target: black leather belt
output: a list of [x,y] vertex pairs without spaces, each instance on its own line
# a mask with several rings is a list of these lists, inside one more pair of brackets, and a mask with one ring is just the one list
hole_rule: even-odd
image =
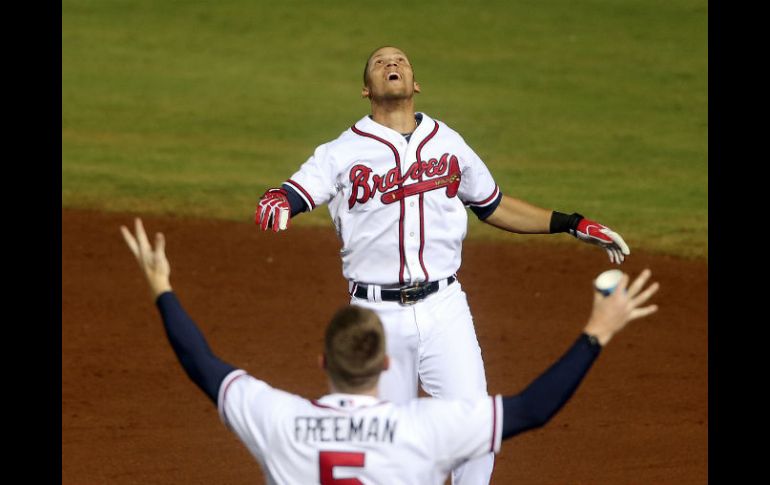
[[[418,283],[412,286],[390,289],[381,289],[381,299],[384,301],[397,301],[405,305],[413,304],[433,293],[439,290],[440,284],[440,280],[426,283]],[[368,299],[368,285],[361,284],[357,284],[353,292],[353,296],[363,299]],[[450,276],[447,280],[447,287],[456,280],[455,276]]]

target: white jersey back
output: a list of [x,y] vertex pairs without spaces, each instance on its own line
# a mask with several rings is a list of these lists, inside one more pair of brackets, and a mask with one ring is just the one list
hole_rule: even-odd
[[[502,418],[501,397],[484,397],[472,400],[447,401],[427,398],[414,400],[405,405],[397,405],[368,396],[345,394],[330,394],[314,402],[277,389],[237,369],[227,376],[220,387],[218,403],[221,419],[242,441],[261,464],[269,484],[362,484],[415,485],[442,484],[452,469],[467,459],[499,451],[501,440]],[[334,482],[341,479],[350,479],[344,482]]]
[[365,116],[335,140],[318,147],[313,154],[287,182],[301,195],[311,210],[321,204],[328,203],[329,210],[342,244],[343,275],[350,281],[382,285],[401,284],[439,280],[453,275],[460,268],[462,243],[467,231],[467,216],[465,205],[484,207],[496,201],[499,189],[486,166],[460,135],[445,124],[422,113],[422,121],[407,142],[403,135]]

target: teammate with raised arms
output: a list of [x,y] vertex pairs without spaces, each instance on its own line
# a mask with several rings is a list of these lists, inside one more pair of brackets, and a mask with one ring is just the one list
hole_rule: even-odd
[[165,254],[165,237],[157,232],[153,249],[140,219],[136,219],[134,234],[124,225],[120,231],[146,278],[172,348],[188,375],[217,406],[222,421],[236,434],[261,465],[269,484],[374,485],[443,484],[451,470],[469,459],[500,451],[501,440],[544,425],[569,399],[603,348],[628,322],[655,312],[657,305],[643,306],[658,289],[657,282],[645,288],[651,272],[646,269],[631,285],[625,274],[614,293],[606,298],[595,290],[593,310],[583,331],[566,353],[522,392],[511,396],[479,396],[467,399],[444,400],[424,398],[398,404],[378,398],[378,383],[382,372],[389,367],[384,329],[375,312],[353,304],[339,310],[326,328],[323,354],[320,360],[329,378],[330,394],[313,401],[274,388],[219,358],[209,347],[202,333],[180,304],[170,284],[170,265]]

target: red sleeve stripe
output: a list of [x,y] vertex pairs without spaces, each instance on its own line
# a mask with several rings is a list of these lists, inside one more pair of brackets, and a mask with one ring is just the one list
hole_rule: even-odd
[[499,192],[499,187],[496,185],[494,190],[492,194],[487,198],[482,201],[478,202],[472,202],[472,201],[465,203],[468,205],[478,206],[482,206],[487,205],[495,200]]
[[225,412],[225,404],[227,392],[229,389],[232,383],[241,377],[247,375],[246,370],[239,369],[232,372],[231,374],[237,374],[228,380],[224,386],[224,388],[220,390],[219,406],[222,421],[229,426],[227,418]]
[[490,452],[494,452],[495,450],[496,437],[497,425],[497,401],[495,396],[491,396],[493,410],[492,411],[492,437],[491,441]]
[[316,206],[314,201],[308,192],[299,184],[290,179],[285,182],[287,183],[297,190],[300,195],[305,199],[306,203],[310,206],[312,211]]
[[225,388],[223,392],[222,402],[224,405],[224,403],[226,399],[227,392],[229,389],[230,385],[238,379],[246,374],[245,373],[234,377],[234,378],[229,381]]

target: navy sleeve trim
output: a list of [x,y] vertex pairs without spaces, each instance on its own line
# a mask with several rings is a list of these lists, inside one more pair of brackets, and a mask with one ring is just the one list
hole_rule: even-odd
[[184,309],[173,292],[169,291],[163,293],[157,298],[156,305],[161,315],[168,339],[180,363],[189,377],[211,400],[216,406],[219,387],[226,376],[236,368],[218,358],[211,350],[202,333]]
[[470,208],[479,219],[483,221],[491,215],[496,209],[500,203],[503,195],[501,191],[497,191],[497,196],[493,202],[488,205],[482,207],[476,206],[471,205]]
[[304,199],[297,191],[293,186],[287,183],[282,184],[282,188],[286,190],[288,200],[290,205],[291,211],[291,217],[293,217],[297,214],[308,210],[308,206]]
[[296,193],[300,195],[303,199],[306,204],[309,208],[309,210],[313,210],[316,206],[316,205],[313,199],[310,195],[300,184],[293,180],[289,179],[282,185],[292,187]]
[[583,333],[566,353],[554,364],[527,387],[524,391],[517,395],[503,397],[503,427],[502,438],[506,439],[528,430],[543,426],[556,414],[571,397],[601,351],[601,346],[596,340]]

